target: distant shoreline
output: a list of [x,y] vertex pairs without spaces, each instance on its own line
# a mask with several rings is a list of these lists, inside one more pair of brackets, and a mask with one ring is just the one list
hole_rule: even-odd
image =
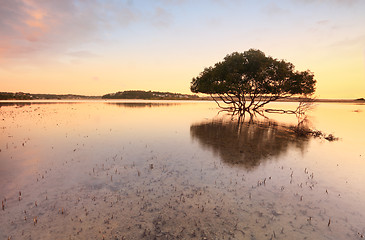
[[[206,98],[202,97],[198,99],[114,99],[92,98],[78,98],[56,99],[26,99],[28,100],[20,99],[0,99],[0,104],[3,103],[54,103],[61,102],[88,101],[92,102],[93,101],[104,101],[106,102],[111,101],[109,102],[118,101],[210,101],[214,102],[214,100],[210,98]],[[342,103],[361,104],[365,104],[365,101],[354,100],[348,99],[317,99],[312,102],[317,103]],[[273,101],[273,103],[276,102],[299,102],[298,100],[294,99],[289,99],[285,100],[281,100]]]
[[[5,92],[0,92],[0,102],[21,101],[33,101],[58,100],[62,101],[67,100],[183,100],[206,101],[214,101],[210,96],[200,97],[196,95],[183,94],[177,93],[163,92],[141,91],[136,91],[132,91],[116,92],[117,93],[102,95],[104,96],[88,96],[72,94],[34,94],[18,92],[17,93]],[[313,102],[334,103],[356,103],[365,104],[365,98],[359,98],[357,99],[314,99]],[[275,102],[298,102],[301,100],[298,98],[290,98],[288,99],[281,99]]]

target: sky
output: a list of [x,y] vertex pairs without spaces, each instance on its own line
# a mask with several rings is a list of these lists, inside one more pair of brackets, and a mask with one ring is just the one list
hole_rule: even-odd
[[251,48],[258,49],[275,58],[284,59],[294,64],[299,71],[309,70],[313,72],[317,81],[316,98],[356,98],[365,97],[365,0],[196,0],[13,0],[0,0],[0,92],[16,92],[97,95],[128,90],[146,90],[190,93],[190,81],[207,67],[211,66],[233,52],[243,52]]

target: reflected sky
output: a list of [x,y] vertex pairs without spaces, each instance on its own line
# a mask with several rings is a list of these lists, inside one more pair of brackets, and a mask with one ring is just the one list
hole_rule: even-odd
[[[0,238],[6,239],[10,236],[14,239],[32,238],[37,239],[95,239],[110,238],[142,239],[165,238],[198,239],[204,236],[210,239],[222,239],[229,234],[232,238],[243,239],[252,236],[257,239],[269,239],[275,234],[278,239],[326,239],[357,239],[364,232],[365,192],[363,185],[365,164],[364,139],[362,130],[365,119],[365,105],[337,104],[317,104],[308,115],[312,128],[340,137],[340,141],[330,142],[323,139],[297,138],[287,128],[297,122],[296,116],[267,114],[271,121],[262,120],[239,125],[220,113],[214,102],[138,101],[69,101],[53,103],[47,100],[46,103],[31,102],[2,104],[0,110],[0,197],[5,204],[0,216]],[[274,103],[270,108],[296,108],[293,103]],[[37,224],[32,223],[37,216]]]

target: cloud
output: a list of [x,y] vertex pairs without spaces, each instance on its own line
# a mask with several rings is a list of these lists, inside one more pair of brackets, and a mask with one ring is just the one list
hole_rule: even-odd
[[123,26],[127,26],[136,21],[140,18],[139,14],[137,12],[133,11],[129,8],[121,8],[117,13],[116,19],[117,19],[119,24]]
[[325,3],[334,4],[332,3],[343,5],[352,5],[357,3],[361,3],[362,0],[296,0],[297,2],[308,3]]
[[187,2],[189,0],[160,0],[158,1],[164,4],[182,4]]
[[320,20],[316,22],[316,24],[321,25],[326,25],[331,21],[327,20]]
[[92,58],[97,57],[99,56],[89,51],[83,50],[81,51],[76,51],[70,52],[67,54],[73,57],[80,58]]
[[361,35],[360,35],[352,37],[346,37],[343,39],[334,43],[333,46],[338,47],[349,47],[358,46],[364,49],[365,49],[365,34]]
[[154,12],[151,20],[152,20],[153,25],[157,26],[158,27],[168,27],[172,22],[173,18],[171,14],[164,9],[160,7],[157,7]]
[[272,2],[268,4],[264,7],[264,12],[269,15],[278,15],[287,14],[288,12],[288,11],[278,6],[276,3]]
[[122,3],[93,0],[84,1],[80,0],[12,0],[10,1],[1,1],[0,12],[0,58],[27,58],[29,54],[37,54],[45,51],[62,52],[67,52],[67,49],[75,45],[93,42],[100,40],[101,32],[116,26],[127,26],[138,20],[138,16],[132,8],[131,3]]

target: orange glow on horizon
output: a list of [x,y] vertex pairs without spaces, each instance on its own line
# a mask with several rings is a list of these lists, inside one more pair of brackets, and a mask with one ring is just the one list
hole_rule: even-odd
[[[126,90],[145,90],[190,93],[190,81],[206,68],[213,65],[234,51],[242,52],[252,48],[260,49],[274,58],[283,59],[293,63],[299,71],[309,70],[313,72],[317,81],[316,95],[320,98],[365,98],[365,54],[363,45],[365,33],[359,19],[365,18],[361,9],[365,4],[358,2],[348,5],[338,1],[330,6],[334,13],[327,11],[329,4],[322,2],[315,7],[310,3],[300,3],[300,7],[311,8],[313,16],[304,18],[308,14],[296,5],[277,3],[280,7],[290,9],[288,16],[291,20],[282,25],[284,16],[276,16],[273,8],[269,14],[258,7],[267,7],[265,3],[230,4],[222,6],[215,2],[208,6],[211,11],[205,11],[198,14],[191,9],[190,3],[184,1],[179,7],[186,7],[189,19],[175,11],[168,12],[169,8],[178,8],[172,3],[166,3],[166,10],[156,13],[150,11],[156,3],[149,2],[147,7],[137,2],[129,5],[98,2],[93,5],[75,0],[50,2],[43,4],[34,0],[19,0],[16,4],[4,3],[0,7],[4,12],[0,18],[4,26],[0,28],[0,68],[1,92],[16,92],[97,95]],[[238,14],[234,19],[226,18],[236,12],[240,12],[244,4],[246,9],[252,9],[252,17],[257,20],[245,29],[237,30],[237,26],[246,21]],[[269,19],[273,24],[273,29],[267,29],[266,23]],[[350,16],[347,10],[351,10]]]

